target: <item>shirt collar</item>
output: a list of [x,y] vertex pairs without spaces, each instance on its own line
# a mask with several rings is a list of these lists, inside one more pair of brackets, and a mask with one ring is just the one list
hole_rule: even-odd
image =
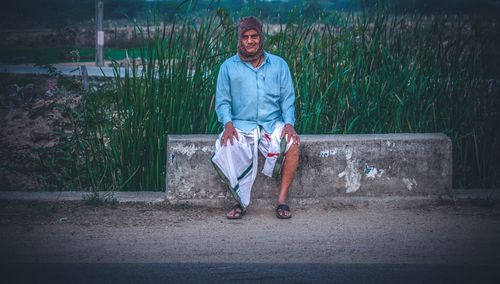
[[[269,55],[265,50],[263,53],[265,59],[263,60],[267,63],[271,63]],[[245,62],[243,61],[242,61],[238,54],[237,53],[234,57],[234,61],[237,62]]]

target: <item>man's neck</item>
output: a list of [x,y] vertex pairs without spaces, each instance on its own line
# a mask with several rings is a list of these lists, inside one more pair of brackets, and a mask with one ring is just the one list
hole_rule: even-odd
[[251,61],[252,66],[255,68],[257,68],[262,62],[264,57],[262,54],[259,58],[253,61]]

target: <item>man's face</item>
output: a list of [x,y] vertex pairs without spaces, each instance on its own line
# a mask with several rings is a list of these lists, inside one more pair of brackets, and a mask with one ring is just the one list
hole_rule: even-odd
[[260,37],[256,30],[251,29],[243,33],[241,41],[242,46],[243,46],[247,53],[251,54],[255,54],[257,52],[260,45],[261,38]]

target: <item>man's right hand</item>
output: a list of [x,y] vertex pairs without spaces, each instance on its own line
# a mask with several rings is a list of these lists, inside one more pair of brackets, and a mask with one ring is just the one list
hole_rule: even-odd
[[238,138],[238,134],[232,123],[233,122],[227,122],[224,127],[224,131],[221,139],[221,143],[224,147],[225,146],[227,145],[227,141],[230,140],[231,145],[233,145],[233,138],[239,139]]

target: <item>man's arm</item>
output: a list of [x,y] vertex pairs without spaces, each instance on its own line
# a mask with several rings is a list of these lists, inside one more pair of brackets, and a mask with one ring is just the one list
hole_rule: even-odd
[[285,123],[285,126],[282,132],[281,139],[287,135],[287,144],[292,137],[295,145],[300,143],[300,139],[296,132],[294,128],[295,120],[295,115],[294,113],[295,109],[294,104],[295,98],[295,94],[294,90],[293,83],[288,65],[284,61],[281,72],[280,90],[281,102],[281,110],[283,119]]
[[280,90],[281,110],[283,119],[285,123],[294,126],[295,120],[294,113],[295,109],[294,104],[295,98],[295,94],[294,90],[293,83],[288,65],[283,60],[283,65],[281,69],[280,80]]
[[216,91],[216,106],[215,106],[218,119],[224,126],[224,132],[222,136],[221,142],[224,147],[229,139],[233,145],[233,135],[238,140],[238,135],[232,123],[231,107],[232,99],[230,91],[230,87],[229,76],[226,65],[224,63],[220,68],[217,80]]

